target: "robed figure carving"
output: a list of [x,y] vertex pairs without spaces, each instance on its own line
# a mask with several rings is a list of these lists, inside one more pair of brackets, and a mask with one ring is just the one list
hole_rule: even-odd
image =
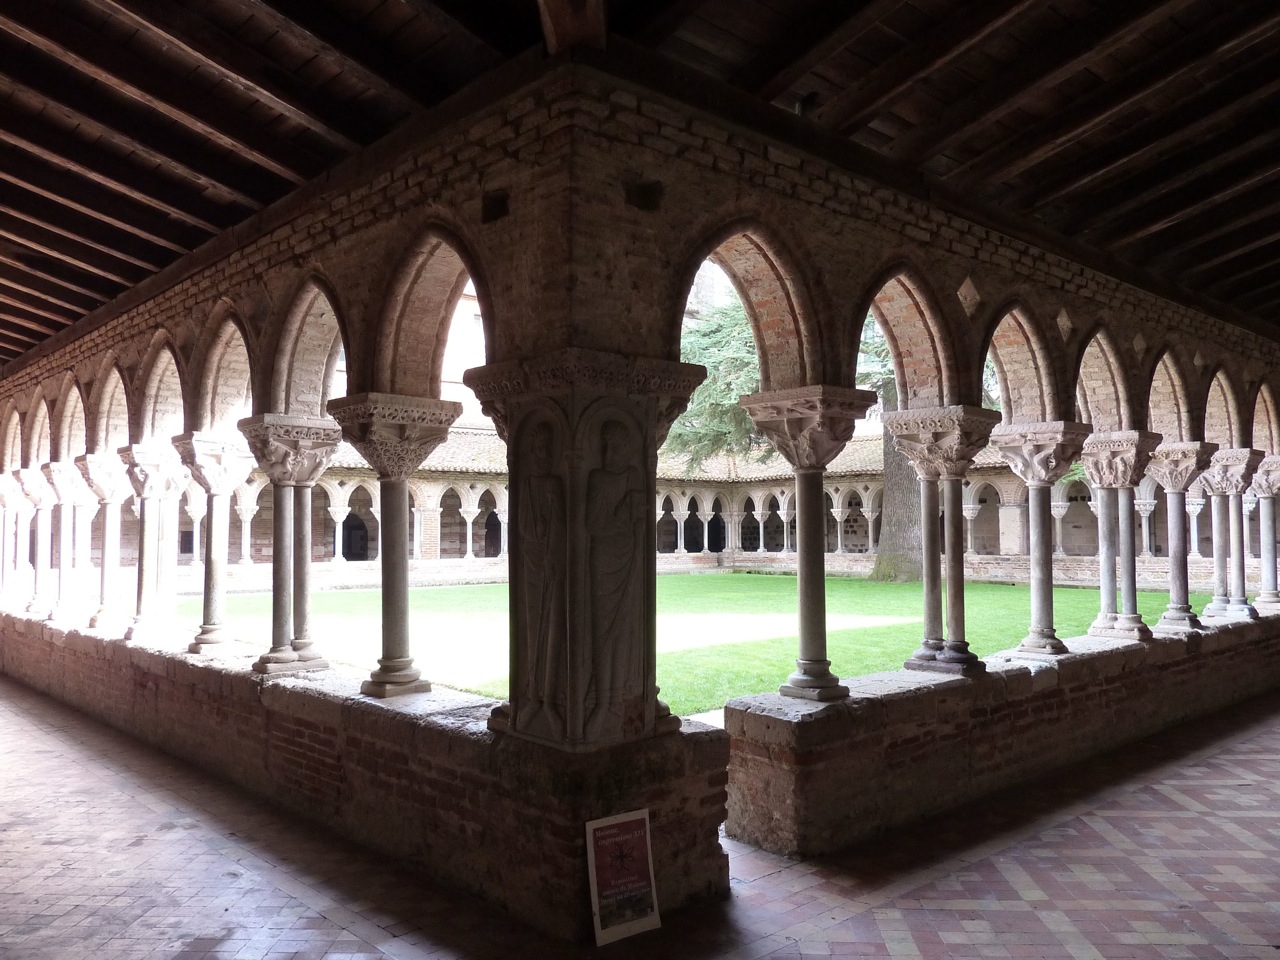
[[586,700],[586,737],[593,740],[632,736],[644,729],[646,710],[645,670],[643,566],[644,532],[650,514],[643,475],[635,464],[633,431],[619,420],[608,420],[601,427],[601,465],[588,475],[586,507],[591,637],[591,663]]

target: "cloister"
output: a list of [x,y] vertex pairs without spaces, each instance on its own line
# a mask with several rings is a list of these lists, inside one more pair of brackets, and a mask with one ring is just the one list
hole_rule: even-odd
[[[577,939],[591,929],[583,823],[647,808],[661,909],[730,892],[721,834],[786,856],[818,856],[1273,688],[1280,679],[1275,499],[1280,486],[1280,342],[1264,318],[1274,282],[1228,296],[1191,286],[930,180],[934,168],[901,166],[814,124],[810,98],[788,112],[606,29],[604,4],[542,1],[536,43],[493,54],[483,72],[361,142],[316,125],[248,152],[183,200],[152,197],[127,240],[68,252],[41,233],[0,228],[87,273],[0,251],[6,317],[28,317],[33,296],[77,315],[31,339],[0,324],[0,672],[397,860],[477,894],[552,935]],[[655,682],[655,583],[660,564],[794,569],[800,595],[795,670],[773,692],[730,699],[721,729],[671,715]],[[681,326],[696,275],[708,261],[728,276],[751,321],[761,388],[740,401],[778,458],[687,472],[658,458],[668,430],[708,371],[681,361]],[[826,655],[825,574],[866,571],[900,494],[918,502],[923,588],[920,641],[894,673],[848,678]],[[408,592],[419,563],[449,560],[503,570],[510,584],[510,696],[503,703],[431,685],[431,649],[467,638],[409,633]],[[381,592],[380,654],[360,676],[331,666],[313,636],[311,595],[363,561]],[[966,642],[966,581],[1023,578],[1031,585],[1023,639],[1011,650],[980,660]],[[866,422],[877,395],[858,386],[858,348],[871,319],[889,342],[899,403]],[[485,358],[460,376],[496,436],[446,390],[446,344],[467,315]],[[1085,637],[1059,636],[1052,607],[1054,581],[1096,586],[1098,615]],[[371,124],[403,96],[357,51],[344,60],[373,94],[331,109]],[[271,589],[271,635],[239,630],[225,615],[227,591],[257,582]],[[181,583],[198,580],[204,611],[197,633],[176,631],[166,612]],[[41,50],[44,13],[15,11],[0,28]],[[150,258],[169,217],[204,239]],[[1137,610],[1138,582],[1168,590],[1167,610],[1150,623]],[[289,187],[250,205],[250,162]],[[24,169],[9,153],[53,154],[32,136],[0,153],[0,171]],[[332,24],[298,25],[277,10],[270,23],[344,43]],[[847,43],[880,21],[864,10],[832,35]],[[915,476],[885,475],[883,432]],[[982,407],[983,370],[995,368],[1000,410]],[[104,31],[143,16],[112,0]],[[907,136],[959,137],[941,116]],[[910,78],[840,123],[907,95]],[[129,179],[106,159],[91,191]],[[820,97],[827,117],[866,86]],[[313,170],[303,159],[324,142],[335,159]],[[1192,609],[1191,584],[1211,586],[1212,603]],[[967,34],[972,45],[997,35],[1007,19]],[[176,13],[139,30],[192,27]],[[310,115],[285,97],[289,124]],[[466,14],[443,19],[455,40]],[[191,58],[195,40],[163,55]],[[618,24],[641,16],[622,3]]]

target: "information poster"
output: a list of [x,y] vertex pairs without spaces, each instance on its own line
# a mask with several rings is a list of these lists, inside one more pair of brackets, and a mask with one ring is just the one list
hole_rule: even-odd
[[586,823],[587,850],[594,925],[597,945],[603,945],[660,926],[652,864],[648,809],[643,809]]

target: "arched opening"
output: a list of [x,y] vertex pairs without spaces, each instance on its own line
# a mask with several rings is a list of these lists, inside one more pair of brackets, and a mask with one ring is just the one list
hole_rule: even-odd
[[769,552],[782,552],[784,548],[784,523],[781,513],[781,506],[778,496],[769,496],[765,503],[766,515],[763,529],[764,541],[764,551]]
[[699,553],[703,551],[704,543],[704,532],[703,519],[699,512],[699,501],[695,498],[690,498],[687,503],[687,516],[684,522],[685,548],[687,553]]
[[1056,545],[1063,554],[1075,556],[1095,556],[1097,552],[1097,523],[1090,506],[1091,492],[1087,484],[1078,480],[1071,480],[1054,487],[1053,503],[1055,520],[1059,509],[1063,512],[1060,523],[1056,524],[1062,535]]
[[945,352],[945,338],[941,337],[938,316],[922,283],[906,271],[899,271],[889,276],[870,298],[859,343],[856,371],[858,385],[879,392],[882,407],[892,410],[942,406],[954,398],[952,362]]
[[468,526],[461,512],[462,500],[459,494],[454,488],[450,487],[442,494],[440,502],[440,559],[458,559],[467,555],[466,540],[468,533]]
[[1163,442],[1181,442],[1192,438],[1184,379],[1172,354],[1167,351],[1160,359],[1154,370],[1148,398],[1148,427],[1154,432],[1161,434]]
[[1082,355],[1077,375],[1076,388],[1077,419],[1092,426],[1095,433],[1110,432],[1131,429],[1127,387],[1122,368],[1113,346],[1102,331],[1098,331],[1089,341]]
[[712,507],[712,515],[708,522],[707,537],[707,548],[710,553],[722,553],[726,546],[726,531],[725,522],[722,515],[723,505],[721,499],[718,497],[713,500]]
[[252,414],[252,379],[248,352],[242,334],[234,322],[226,320],[210,352],[202,384],[200,421],[203,428],[237,444],[242,443],[242,436],[237,428],[238,421]]
[[1236,393],[1224,371],[1219,371],[1210,383],[1205,402],[1205,441],[1218,444],[1219,449],[1230,449],[1242,446]]
[[348,500],[349,512],[343,520],[343,557],[348,560],[375,560],[378,555],[378,521],[373,511],[373,499],[371,493],[361,484],[353,490]]
[[160,445],[167,445],[173,437],[182,433],[185,428],[185,417],[182,381],[177,361],[169,345],[164,343],[157,351],[144,382],[140,429],[140,441],[153,441]]
[[68,463],[87,452],[88,435],[86,414],[80,390],[74,382],[69,382],[66,387],[59,407],[58,438],[58,446],[55,459]]
[[496,499],[490,490],[485,489],[477,501],[479,512],[472,523],[474,540],[473,549],[475,555],[481,557],[496,557],[500,555],[501,539],[501,528],[496,516]]
[[1277,416],[1279,412],[1270,385],[1264,383],[1259,389],[1254,404],[1253,429],[1253,448],[1258,449],[1269,455],[1280,455],[1280,420]]
[[742,552],[758,552],[761,547],[761,524],[754,498],[748,497],[744,502],[743,516],[739,527],[739,541]]
[[96,401],[94,405],[93,424],[89,440],[91,452],[112,454],[129,443],[129,412],[125,387],[119,370],[113,363],[109,363],[95,386]]
[[657,548],[658,553],[674,553],[678,546],[678,533],[677,522],[674,516],[674,506],[672,497],[668,495],[663,498],[661,515],[658,520],[656,532]]
[[29,446],[26,452],[25,467],[38,469],[42,465],[51,461],[51,440],[50,421],[48,407],[43,398],[38,397],[34,400],[28,416],[28,426],[25,432]]
[[329,399],[347,394],[346,361],[340,320],[333,301],[318,280],[313,278],[304,283],[287,314],[281,342],[280,354],[275,368],[272,393],[272,412],[315,418],[327,416],[326,405]]
[[963,508],[965,516],[968,552],[977,555],[998,555],[1001,551],[1000,507],[1002,502],[998,488],[990,483],[974,479],[965,490]]
[[982,406],[1001,412],[1004,423],[1035,423],[1059,419],[1048,361],[1029,319],[1022,311],[1015,309],[1006,313],[1000,320],[991,336],[982,378]]

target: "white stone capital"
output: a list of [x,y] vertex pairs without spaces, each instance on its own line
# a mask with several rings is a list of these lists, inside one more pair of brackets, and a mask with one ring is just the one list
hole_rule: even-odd
[[1268,455],[1259,464],[1254,474],[1252,486],[1258,497],[1276,497],[1280,492],[1280,456]]
[[59,503],[65,505],[86,505],[91,502],[96,503],[96,499],[74,463],[66,461],[56,461],[41,465],[41,469],[57,497]]
[[1185,492],[1209,465],[1211,457],[1218,447],[1214,444],[1175,441],[1160,443],[1153,452],[1145,473],[1156,480],[1166,492]]
[[121,460],[125,464],[134,495],[140,499],[160,498],[167,499],[179,496],[185,489],[190,480],[190,473],[180,460],[171,445],[154,442],[147,442],[120,448],[118,452]]
[[75,459],[75,463],[87,485],[98,498],[100,503],[121,503],[133,493],[125,465],[118,455],[94,453],[80,456]]
[[51,508],[57,501],[56,493],[41,469],[32,467],[15,470],[11,475],[16,482],[21,492],[33,507],[38,510]]
[[447,436],[449,427],[462,412],[462,406],[455,402],[400,395],[367,393],[331,400],[328,405],[329,412],[340,425],[343,437],[356,448],[383,480],[406,480]]
[[1212,455],[1209,466],[1202,475],[1201,480],[1207,491],[1215,495],[1242,495],[1251,483],[1256,470],[1264,458],[1264,452],[1247,448],[1220,449]]
[[1146,431],[1126,430],[1091,434],[1084,442],[1081,457],[1086,473],[1095,488],[1128,488],[1137,486],[1143,477],[1152,454],[1161,440],[1161,435]]
[[341,430],[333,420],[277,414],[264,414],[239,421],[238,425],[258,465],[274,484],[284,486],[311,486],[323,475],[341,439]]
[[758,430],[766,436],[777,451],[795,468],[825,468],[840,452],[852,436],[856,423],[877,400],[873,391],[820,385],[773,391],[740,397],[739,404],[751,417]]
[[182,462],[190,471],[193,479],[208,494],[229,496],[248,477],[254,466],[254,462],[245,443],[230,442],[223,437],[205,433],[187,433],[173,439],[173,444]]
[[896,449],[909,459],[921,480],[951,479],[963,477],[979,451],[987,444],[989,435],[1000,420],[1000,413],[977,407],[957,405],[937,408],[913,409],[884,413],[882,420],[894,439]]
[[997,449],[1014,474],[1029,486],[1038,485],[1044,486],[1051,485],[1061,479],[1080,456],[1083,445],[1093,428],[1086,424],[1064,421],[1020,424],[998,424],[991,432],[989,444]]

